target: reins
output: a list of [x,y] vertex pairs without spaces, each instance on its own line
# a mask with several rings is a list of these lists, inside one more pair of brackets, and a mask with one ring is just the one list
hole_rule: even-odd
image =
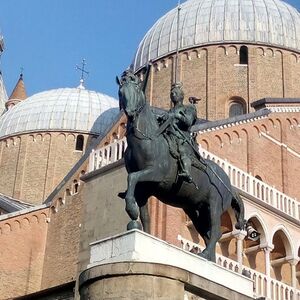
[[[133,134],[139,139],[144,140],[154,140],[152,139],[156,137],[156,134],[152,135],[151,136],[147,135],[139,129],[136,123],[137,123],[137,118],[144,109],[146,106],[146,102],[134,112],[133,123]],[[137,133],[138,133],[143,137],[138,136]]]

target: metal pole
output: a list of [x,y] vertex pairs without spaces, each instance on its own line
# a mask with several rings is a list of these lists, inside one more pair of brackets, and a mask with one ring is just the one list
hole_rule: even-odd
[[177,12],[177,39],[176,52],[175,69],[175,82],[173,83],[177,83],[178,75],[179,63],[179,31],[180,15],[181,5],[180,0],[178,1]]

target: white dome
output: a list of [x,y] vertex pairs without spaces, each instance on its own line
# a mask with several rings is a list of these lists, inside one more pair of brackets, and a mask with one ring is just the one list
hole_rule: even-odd
[[109,125],[115,121],[119,112],[117,100],[113,98],[103,94],[78,88],[63,88],[42,92],[34,95],[21,102],[9,110],[0,117],[0,138],[6,136],[18,134],[26,132],[43,131],[72,131],[99,134],[103,133]]
[[[181,5],[179,29],[179,50],[191,48],[198,46],[230,42],[254,43],[277,46],[283,48],[292,49],[300,52],[300,13],[293,7],[281,0],[189,0]],[[152,28],[147,33],[141,42],[137,50],[133,63],[134,71],[145,65],[148,61],[163,57],[175,51],[177,43],[177,7],[169,12],[158,20]]]

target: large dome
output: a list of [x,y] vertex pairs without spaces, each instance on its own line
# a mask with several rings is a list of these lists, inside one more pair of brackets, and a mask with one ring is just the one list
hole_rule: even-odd
[[[300,53],[300,13],[293,7],[281,0],[189,0],[182,4],[181,8],[179,28],[179,46],[180,50],[191,48],[203,45],[231,42],[255,43],[280,47],[295,50]],[[141,42],[137,50],[133,63],[134,70],[137,70],[148,62],[167,55],[175,51],[177,43],[177,9],[175,8],[169,12],[158,20],[152,28],[147,33]]]
[[37,131],[74,131],[78,132],[100,134],[104,132],[106,128],[114,122],[119,112],[117,100],[113,98],[103,94],[78,88],[63,88],[42,92],[34,95],[21,102],[1,116],[0,121],[0,138],[7,136],[28,132]]

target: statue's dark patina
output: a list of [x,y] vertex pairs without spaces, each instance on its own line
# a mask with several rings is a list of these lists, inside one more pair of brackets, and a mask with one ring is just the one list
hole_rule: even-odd
[[179,176],[183,178],[189,182],[193,182],[191,174],[192,160],[193,154],[193,148],[195,148],[194,142],[189,131],[190,127],[195,124],[197,118],[197,114],[196,109],[194,105],[183,105],[184,95],[181,84],[176,83],[172,85],[170,93],[170,97],[173,104],[173,108],[171,108],[169,112],[158,119],[161,124],[163,122],[168,125],[163,133],[168,142],[171,154],[176,158],[178,158]]
[[128,173],[126,193],[119,193],[120,197],[125,198],[127,212],[132,220],[128,225],[128,229],[137,228],[143,228],[138,221],[139,216],[145,232],[150,232],[147,201],[150,196],[154,196],[166,204],[182,208],[192,221],[196,229],[205,241],[206,248],[200,255],[215,262],[215,246],[221,235],[221,214],[232,206],[237,219],[236,228],[241,229],[245,227],[244,208],[241,198],[232,188],[228,176],[218,165],[211,161],[201,158],[188,131],[189,127],[195,122],[196,114],[194,105],[183,105],[183,94],[180,86],[174,86],[171,90],[171,98],[175,107],[167,114],[158,120],[151,110],[144,93],[147,78],[142,82],[130,71],[125,71],[120,79],[116,78],[119,85],[119,97],[120,109],[123,109],[127,117],[127,140],[128,146],[125,153],[125,163]]

